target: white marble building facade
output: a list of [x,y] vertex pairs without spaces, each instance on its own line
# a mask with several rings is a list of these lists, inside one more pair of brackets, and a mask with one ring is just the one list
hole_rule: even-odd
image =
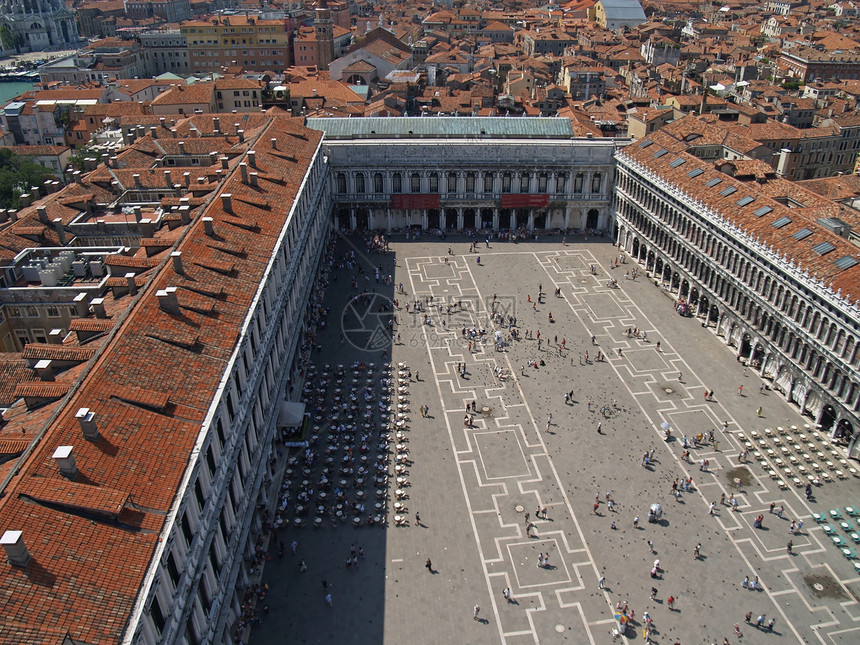
[[613,178],[613,155],[617,143],[607,139],[528,140],[522,139],[467,140],[400,138],[396,139],[326,140],[323,145],[331,165],[330,186],[336,223],[339,228],[353,230],[417,228],[431,230],[502,230],[537,231],[554,230],[605,231],[610,227],[610,200]]

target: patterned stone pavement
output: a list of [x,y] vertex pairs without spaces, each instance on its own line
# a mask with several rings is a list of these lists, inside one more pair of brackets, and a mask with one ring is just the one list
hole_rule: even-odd
[[[410,468],[405,527],[336,527],[287,529],[280,538],[295,541],[310,570],[299,574],[294,556],[268,563],[264,578],[270,586],[269,611],[252,642],[377,643],[596,643],[613,641],[615,604],[627,602],[636,614],[628,639],[643,638],[643,611],[653,617],[654,643],[768,642],[853,643],[858,641],[858,573],[810,517],[810,512],[860,503],[860,490],[854,477],[820,484],[811,504],[791,481],[783,490],[769,472],[774,464],[765,451],[793,443],[791,427],[808,423],[775,393],[759,393],[759,380],[736,361],[733,352],[695,320],[675,315],[672,298],[643,275],[634,281],[623,278],[633,264],[611,268],[618,251],[605,241],[549,239],[517,244],[494,242],[472,254],[463,240],[447,241],[395,241],[390,255],[368,255],[366,268],[382,264],[407,295],[385,292],[370,279],[358,284],[400,301],[393,361],[405,361],[421,378],[411,386]],[[321,336],[325,348],[318,361],[381,360],[383,356],[338,343],[339,330],[332,328]],[[754,430],[771,442],[779,425],[788,431],[781,444],[752,444],[768,464],[738,465],[737,455]],[[491,342],[496,329],[509,330],[489,320],[491,308],[515,318],[521,338],[498,352]],[[682,462],[680,438],[715,429],[716,442]],[[348,271],[343,271],[327,297],[334,313],[353,295]],[[777,619],[772,634],[743,623],[746,612]],[[367,555],[355,571],[343,565],[351,543],[361,544]],[[486,329],[488,341],[469,350],[462,328]],[[674,499],[671,490],[673,479],[692,476],[693,488]],[[432,297],[426,313],[406,314],[405,303]],[[663,504],[663,522],[651,524],[644,521],[651,503]],[[321,577],[332,586],[333,608],[323,603]],[[741,580],[758,575],[762,591],[743,590]],[[465,404],[475,402],[472,427],[464,425]],[[733,494],[738,498],[738,513],[718,501]],[[660,425],[670,423],[675,440],[664,442]],[[789,535],[790,520],[805,520],[799,535]],[[647,341],[624,333],[634,326],[647,333]],[[785,507],[782,520],[769,512],[770,503]],[[657,558],[662,572],[657,580],[648,574]],[[764,528],[752,529],[753,518],[765,514]],[[642,467],[642,454],[655,450],[649,467]],[[539,553],[549,553],[549,566],[538,567]],[[547,518],[535,517],[536,507],[547,507]],[[742,642],[733,633],[733,624],[741,624]],[[479,620],[473,620],[473,605],[481,606]],[[606,576],[606,589],[598,589],[598,577]],[[430,417],[416,413],[426,403]],[[525,513],[534,525],[527,535]],[[431,557],[434,574],[423,566]],[[539,283],[545,296],[536,303]],[[617,503],[608,509],[606,493]],[[511,589],[510,602],[500,592]]]

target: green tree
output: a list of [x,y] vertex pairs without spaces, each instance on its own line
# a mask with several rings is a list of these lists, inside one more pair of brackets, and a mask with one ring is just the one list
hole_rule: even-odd
[[0,207],[10,209],[21,209],[20,195],[29,191],[31,186],[41,186],[46,179],[53,179],[54,175],[46,168],[36,163],[27,157],[18,155],[8,148],[1,148],[0,153]]

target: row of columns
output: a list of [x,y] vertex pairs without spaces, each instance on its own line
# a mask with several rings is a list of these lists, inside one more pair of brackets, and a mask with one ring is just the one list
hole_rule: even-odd
[[[346,191],[336,190],[336,192],[359,193],[357,183],[357,174],[364,175],[364,190],[359,194],[460,194],[464,193],[485,194],[521,193],[536,194],[602,194],[609,171],[582,170],[582,172],[540,171],[517,171],[505,172],[478,170],[472,171],[463,170],[446,172],[428,170],[418,171],[352,172],[344,173],[343,179],[347,180]],[[485,190],[484,182],[487,175],[492,175],[492,185],[490,190]],[[449,190],[448,178],[452,175],[456,177],[455,190]],[[474,187],[467,189],[466,182],[469,175],[474,175]],[[401,176],[399,190],[395,191],[394,177],[397,173]],[[419,183],[417,191],[412,184],[412,179],[416,172],[419,176]],[[377,191],[376,178],[378,174],[382,176],[382,191]],[[546,186],[540,186],[541,175],[546,175]],[[436,173],[436,187],[431,186],[431,176]],[[557,185],[559,176],[564,176],[563,185]],[[510,178],[510,186],[503,186],[505,178]],[[521,180],[524,176],[528,179],[524,186]]]
[[[526,226],[528,230],[534,230],[536,218],[542,215],[551,219],[553,215],[550,211],[532,208],[526,209],[511,208],[505,209],[494,207],[490,209],[475,207],[454,207],[452,208],[440,208],[438,228],[446,231],[449,226],[449,214],[445,211],[456,210],[456,230],[462,230],[469,228],[483,228],[483,210],[492,210],[492,229],[497,230],[501,228],[512,230],[517,228],[517,211],[528,210],[528,222]],[[606,229],[606,216],[602,208],[580,209],[579,222],[573,222],[573,207],[564,207],[563,224],[558,228],[586,230],[588,213],[592,210],[597,210],[597,221],[595,229]],[[381,209],[367,208],[368,217],[367,228],[371,230],[382,228],[389,230],[393,228],[391,208],[385,208],[384,214],[380,213]],[[429,209],[407,209],[407,225],[421,224],[422,229],[430,229]],[[354,231],[358,226],[358,220],[355,206],[350,206],[350,228]],[[473,210],[475,220],[466,224],[465,210]],[[509,210],[508,221],[503,221],[502,210]],[[556,228],[550,226],[545,228]]]
[[[704,296],[709,302],[706,320],[710,320],[710,309],[712,305],[717,307],[718,317],[716,328],[718,336],[724,336],[728,345],[733,342],[735,325],[737,329],[737,354],[741,356],[744,335],[749,335],[750,359],[754,358],[758,349],[762,352],[757,370],[760,376],[777,380],[778,373],[768,374],[767,370],[773,358],[777,357],[785,363],[795,364],[790,358],[795,348],[791,347],[784,351],[758,332],[762,331],[767,335],[775,321],[769,317],[765,329],[757,330],[744,319],[717,304],[719,295],[710,292],[708,285],[701,283],[682,268],[672,269],[673,262],[653,246],[649,248],[639,240],[637,252],[633,253],[634,235],[639,232],[621,219],[616,244],[629,253],[638,262],[643,262],[649,269],[649,251],[653,256],[654,267],[659,259],[663,264],[661,280],[668,269],[670,276],[682,276],[689,284],[688,293],[695,289],[699,292],[699,304]],[[842,401],[834,398],[806,373],[792,374],[791,380],[792,385],[784,393],[788,401],[796,400],[802,414],[809,412],[807,406],[813,396],[819,396],[820,404],[815,413],[815,424],[821,423],[828,406],[834,410],[834,422],[830,432],[832,438],[842,422],[850,423],[856,433],[856,419],[848,411]],[[855,412],[860,408],[860,394],[854,393],[853,407]],[[798,385],[803,387],[802,397],[796,399],[795,395]],[[678,280],[678,290],[680,294],[682,280]],[[815,368],[814,374],[818,374],[820,365]],[[649,244],[654,244],[653,240],[649,240]]]

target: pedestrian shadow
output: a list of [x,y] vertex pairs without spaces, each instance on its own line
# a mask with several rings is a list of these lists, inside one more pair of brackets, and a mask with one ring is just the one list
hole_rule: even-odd
[[519,606],[519,602],[516,599],[510,598],[506,601],[511,605],[515,605]]
[[484,625],[488,625],[489,624],[489,620],[484,618],[477,618],[476,621]]

